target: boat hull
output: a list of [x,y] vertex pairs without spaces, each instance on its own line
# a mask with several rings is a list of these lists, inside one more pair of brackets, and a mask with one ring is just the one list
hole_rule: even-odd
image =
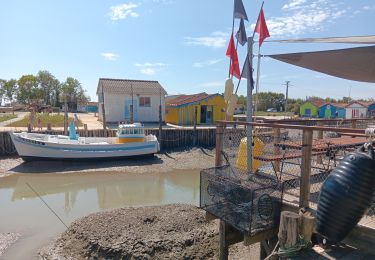
[[139,142],[119,144],[82,144],[78,142],[73,144],[67,143],[56,143],[30,139],[26,138],[20,134],[11,133],[11,138],[20,157],[26,160],[43,160],[52,159],[75,160],[117,159],[129,157],[154,154],[159,151],[159,144],[157,139],[143,142]]

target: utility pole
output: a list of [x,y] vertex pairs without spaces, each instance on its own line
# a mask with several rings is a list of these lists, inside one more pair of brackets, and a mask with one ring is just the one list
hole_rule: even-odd
[[162,141],[162,92],[160,88],[160,92],[159,95],[160,93],[159,108],[159,140],[160,150],[163,148],[161,147]]
[[286,81],[286,83],[284,84],[286,87],[286,93],[285,98],[286,96],[285,102],[285,106],[284,110],[286,110],[283,112],[287,112],[288,98],[288,91],[290,84],[289,86],[290,82],[291,81]]

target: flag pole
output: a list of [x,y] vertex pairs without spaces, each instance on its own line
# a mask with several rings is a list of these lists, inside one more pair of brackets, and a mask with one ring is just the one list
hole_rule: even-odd
[[258,55],[257,72],[256,87],[255,104],[255,112],[259,111],[258,110],[258,99],[259,85],[260,69],[261,56],[260,51],[260,47],[259,45],[258,51]]
[[[246,126],[247,148],[247,172],[250,174],[252,171],[253,160],[252,151],[252,145],[253,141],[252,134],[252,125],[248,125]],[[251,79],[251,75],[247,81],[247,118],[246,122],[252,122],[253,113],[252,104],[253,106],[252,95],[253,83]],[[252,63],[253,41],[253,37],[249,37],[248,40],[248,50],[249,66],[250,72],[248,73],[253,73],[252,69]],[[237,88],[236,91],[237,93]]]
[[[256,26],[255,25],[252,37],[247,38],[249,39],[250,38],[252,39],[251,44],[254,44],[254,39],[253,41],[256,32],[256,28],[259,20],[259,16],[258,14],[258,18]],[[243,69],[245,65],[245,63],[244,63],[241,73],[241,75],[239,81],[238,81],[236,89],[235,94],[237,94],[238,89],[241,82],[242,77]],[[253,49],[251,46],[251,52],[248,52],[247,56],[248,56],[250,60],[249,59],[251,66],[252,64],[252,60],[253,56],[252,49]],[[261,11],[264,5],[264,1],[263,1],[260,9]],[[249,45],[249,40],[248,43]],[[246,63],[246,58],[245,61]]]

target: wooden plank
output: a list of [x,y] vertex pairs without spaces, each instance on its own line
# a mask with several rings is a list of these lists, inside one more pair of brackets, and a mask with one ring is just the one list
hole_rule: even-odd
[[313,131],[309,130],[304,130],[303,133],[302,153],[301,172],[300,196],[299,199],[299,206],[303,208],[308,208],[309,206],[310,185],[311,165],[312,149]]
[[257,233],[258,234],[252,235],[244,234],[244,245],[247,246],[251,245],[252,244],[257,243],[270,238],[277,236],[278,232],[278,227],[275,227],[275,228]]

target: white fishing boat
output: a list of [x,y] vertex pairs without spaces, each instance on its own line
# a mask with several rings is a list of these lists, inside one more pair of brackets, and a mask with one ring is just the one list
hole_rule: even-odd
[[19,156],[25,160],[58,159],[94,159],[117,158],[144,155],[150,155],[156,153],[160,150],[160,145],[155,135],[144,135],[144,127],[138,122],[133,124],[122,124],[118,126],[117,133],[117,137],[105,137],[101,138],[95,137],[79,137],[76,133],[74,124],[70,124],[70,136],[29,133],[25,132],[17,133],[10,133],[11,137]]

